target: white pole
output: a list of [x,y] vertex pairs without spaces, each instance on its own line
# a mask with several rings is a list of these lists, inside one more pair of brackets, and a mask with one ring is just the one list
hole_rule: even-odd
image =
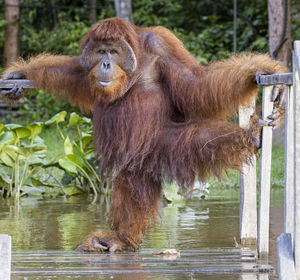
[[[269,251],[269,222],[270,200],[270,183],[271,167],[272,145],[272,127],[268,126],[264,126],[262,133],[261,161],[260,172],[260,185],[259,208],[259,224],[258,231],[259,229],[258,240],[258,252],[260,257],[267,256]],[[267,117],[272,114],[273,108],[273,102],[271,101],[272,91],[273,86],[264,86],[263,89],[262,112],[262,118],[267,121],[269,119]]]
[[[257,245],[257,207],[256,184],[256,158],[255,154],[252,158],[252,164],[243,164],[242,168],[242,172],[240,175],[240,239],[242,245]],[[249,107],[243,107],[239,108],[239,123],[240,127],[245,129],[249,129],[251,116],[255,113],[255,99],[254,97]]]
[[294,243],[294,248],[295,266],[297,279],[300,279],[300,75],[299,77],[300,71],[300,41],[295,41],[294,44],[293,69],[294,97],[295,102],[294,107],[295,118],[294,116],[295,140],[294,160],[295,166],[295,207],[294,212],[295,210]]
[[293,86],[286,86],[286,99],[285,122],[285,195],[284,201],[285,199],[284,206],[284,233],[291,233],[292,243],[294,242],[294,107]]
[[1,234],[0,235],[0,279],[3,280],[10,280],[11,264],[11,238],[9,235]]

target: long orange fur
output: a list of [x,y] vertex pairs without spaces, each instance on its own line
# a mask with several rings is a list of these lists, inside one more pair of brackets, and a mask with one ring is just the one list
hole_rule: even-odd
[[227,122],[227,118],[235,114],[240,105],[247,105],[253,96],[257,96],[257,87],[255,81],[256,73],[262,74],[281,73],[286,72],[286,68],[280,63],[263,54],[249,54],[234,56],[230,59],[212,63],[207,66],[200,65],[184,47],[181,41],[171,32],[163,27],[140,28],[120,19],[108,19],[96,24],[81,42],[81,50],[91,41],[98,42],[124,39],[130,44],[137,58],[137,69],[129,76],[119,68],[117,83],[107,89],[101,89],[97,84],[93,72],[88,72],[81,67],[79,57],[73,57],[43,54],[26,61],[21,61],[8,68],[6,72],[20,71],[38,87],[45,89],[59,98],[64,98],[81,109],[93,113],[95,149],[101,159],[102,177],[113,184],[111,216],[112,233],[94,233],[80,247],[88,251],[96,250],[93,246],[93,237],[119,243],[119,248],[137,248],[141,241],[141,234],[146,230],[149,220],[156,217],[162,182],[175,180],[183,187],[191,186],[196,178],[203,181],[212,175],[221,177],[223,171],[232,168],[239,170],[243,162],[248,162],[252,155],[256,150],[254,137],[251,130],[246,131],[231,123]]

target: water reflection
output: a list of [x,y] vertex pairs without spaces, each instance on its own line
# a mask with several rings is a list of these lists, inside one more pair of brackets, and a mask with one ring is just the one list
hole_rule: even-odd
[[[91,205],[90,200],[80,197],[66,199],[66,198],[55,199],[25,198],[21,200],[20,205],[16,205],[12,202],[0,200],[0,233],[12,235],[14,251],[55,250],[74,250],[80,242],[89,232],[107,228],[107,205],[96,203]],[[196,201],[189,201],[185,207],[167,205],[161,208],[159,221],[153,224],[143,241],[141,250],[161,250],[167,248],[175,248],[179,250],[183,250],[224,247],[234,247],[234,237],[239,241],[239,201],[236,194],[225,199],[216,197],[208,200]],[[99,275],[83,279],[208,279],[229,279],[250,280],[255,279],[264,280],[268,279],[268,274],[218,275],[200,275],[196,273],[186,274],[150,275],[139,273],[138,274],[116,275]],[[271,197],[272,205],[270,213],[271,217],[270,244],[270,261],[276,268],[276,244],[275,240],[279,234],[283,232],[283,225],[282,221],[283,213],[283,195],[282,190],[274,190]],[[76,279],[76,277],[62,276],[57,280]],[[25,279],[14,275],[13,280]],[[29,279],[45,279],[30,277]],[[46,279],[55,279],[50,276]],[[142,264],[137,264],[136,269]],[[273,276],[269,279],[277,279]]]

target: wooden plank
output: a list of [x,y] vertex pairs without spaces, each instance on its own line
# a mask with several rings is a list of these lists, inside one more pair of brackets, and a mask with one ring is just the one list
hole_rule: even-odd
[[[240,237],[240,241],[242,245],[257,245],[257,208],[256,185],[256,157],[257,156],[253,155],[252,160],[252,164],[242,164],[242,173],[240,173]],[[255,99],[254,97],[249,107],[239,107],[239,126],[245,129],[249,129],[251,116],[255,113]]]
[[290,233],[292,238],[292,243],[294,239],[293,237],[294,235],[294,108],[293,87],[289,85],[286,89],[286,99],[285,122],[285,176],[284,207],[284,233]]
[[0,279],[3,280],[10,280],[11,266],[11,238],[9,235],[1,234],[0,235]]
[[[260,85],[272,85],[281,84],[292,85],[293,83],[293,77],[292,73],[286,73],[284,74],[260,75],[257,79],[257,83]],[[15,85],[21,86],[24,88],[35,88],[35,86],[31,84],[31,82],[30,81],[25,79],[7,80],[0,79],[0,88],[11,88]]]
[[294,44],[293,67],[294,79],[294,98],[295,102],[294,106],[295,110],[294,124],[295,132],[295,148],[294,152],[295,170],[295,218],[294,249],[295,263],[296,273],[297,279],[300,279],[300,155],[300,95],[300,41],[295,41]]
[[289,233],[282,233],[277,239],[277,244],[278,266],[278,271],[279,279],[282,280],[296,280],[295,268],[294,263],[293,250],[291,234]]
[[[261,162],[260,173],[260,183],[259,208],[258,247],[258,252],[260,257],[268,256],[269,248],[269,222],[270,200],[270,183],[271,167],[272,145],[272,127],[268,126],[264,126],[262,133]],[[268,120],[267,116],[271,115],[273,108],[273,102],[271,101],[272,93],[272,86],[264,86],[263,90],[262,109],[262,116],[263,120]]]
[[0,82],[0,89],[8,89],[13,88],[14,85],[17,85],[18,87],[27,88],[35,88],[29,80],[22,79],[12,80],[5,80],[1,79]]
[[26,252],[14,253],[12,262],[14,279],[25,279],[21,277],[33,276],[40,279],[48,279],[47,276],[52,277],[57,277],[60,275],[70,276],[70,278],[75,275],[81,279],[93,279],[92,275],[140,274],[188,274],[192,273],[207,274],[215,273],[218,274],[232,274],[251,273],[255,275],[258,273],[271,273],[275,270],[269,265],[256,264],[256,258],[252,251],[241,249],[233,248],[224,250],[220,249],[204,250],[184,250],[180,252],[180,256],[160,255],[155,255],[153,251],[143,251],[135,253],[109,254],[86,254],[74,251],[54,251]]
[[265,85],[263,86],[270,85],[275,85],[279,84],[292,85],[293,83],[293,74],[291,73],[287,73],[283,74],[278,74],[266,75],[262,75],[258,77],[257,82],[260,85]]

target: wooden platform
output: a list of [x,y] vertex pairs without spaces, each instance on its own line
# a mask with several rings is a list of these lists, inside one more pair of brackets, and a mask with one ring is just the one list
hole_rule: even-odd
[[[12,279],[44,279],[67,279],[62,276],[75,277],[81,279],[93,279],[98,275],[111,275],[113,277],[118,275],[159,274],[188,274],[192,273],[207,274],[244,274],[273,273],[274,269],[269,265],[265,265],[257,264],[255,255],[248,249],[223,248],[221,249],[214,249],[192,250],[181,251],[180,256],[168,255],[155,255],[153,251],[142,251],[138,253],[124,254],[86,254],[74,251],[36,251],[14,252],[12,256]],[[32,278],[35,274],[38,278]]]

